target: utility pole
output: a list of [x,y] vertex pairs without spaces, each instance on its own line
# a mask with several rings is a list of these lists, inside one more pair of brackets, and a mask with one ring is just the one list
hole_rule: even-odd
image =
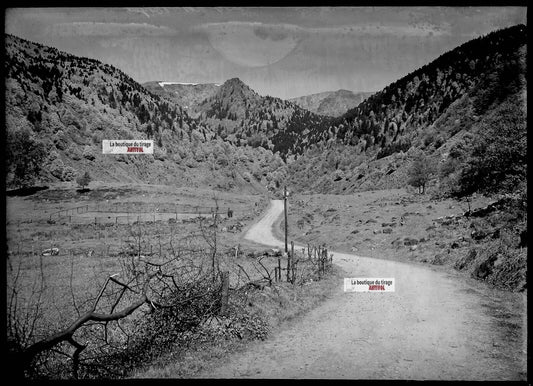
[[288,232],[287,213],[287,198],[288,194],[286,186],[284,188],[284,211],[285,231],[285,253],[289,254],[288,253]]

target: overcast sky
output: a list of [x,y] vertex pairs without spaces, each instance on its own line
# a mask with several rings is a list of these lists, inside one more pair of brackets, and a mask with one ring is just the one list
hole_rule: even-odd
[[445,52],[471,39],[498,29],[526,22],[526,7],[374,7],[208,8],[181,8],[39,8],[7,9],[5,17],[6,32],[80,56],[94,58],[118,67],[140,83],[153,80],[204,83],[222,83],[229,78],[238,77],[260,94],[287,98],[340,89],[356,91],[376,91],[435,59]]

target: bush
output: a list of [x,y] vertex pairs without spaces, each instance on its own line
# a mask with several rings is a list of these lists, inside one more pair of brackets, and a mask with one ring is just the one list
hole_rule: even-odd
[[76,174],[76,170],[73,168],[69,166],[65,166],[67,167],[64,167],[61,178],[62,181],[70,181],[74,180]]

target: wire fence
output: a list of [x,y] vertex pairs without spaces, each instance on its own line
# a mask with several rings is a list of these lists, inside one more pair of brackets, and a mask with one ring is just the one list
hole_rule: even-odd
[[49,215],[49,221],[57,221],[64,220],[74,224],[106,224],[110,223],[121,224],[131,224],[137,222],[150,222],[176,220],[189,220],[198,217],[214,217],[215,215],[232,217],[234,212],[231,209],[226,212],[217,211],[217,208],[204,206],[182,206],[156,205],[140,207],[135,205],[128,204],[118,205],[112,205],[98,204],[96,205],[83,205],[72,208],[64,209],[54,212]]

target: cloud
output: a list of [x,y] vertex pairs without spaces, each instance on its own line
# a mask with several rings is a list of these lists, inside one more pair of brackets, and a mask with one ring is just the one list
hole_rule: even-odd
[[346,25],[330,27],[304,27],[292,24],[270,24],[255,22],[249,22],[232,21],[220,23],[204,23],[193,28],[197,31],[201,31],[210,35],[227,31],[244,30],[253,29],[259,37],[268,38],[274,40],[278,37],[291,36],[295,38],[301,38],[314,35],[332,36],[339,35],[370,36],[381,36],[385,35],[398,36],[418,36],[423,37],[432,34],[433,36],[446,35],[450,35],[450,29],[449,24],[444,24],[439,26],[428,23],[419,23],[415,25],[375,23],[359,23],[351,25]]
[[388,37],[435,37],[449,34],[450,30],[446,25],[437,27],[428,23],[413,25],[372,23],[327,27],[304,27],[292,24],[274,24],[254,22],[231,21],[218,23],[203,23],[192,28],[194,32],[205,34],[213,48],[229,61],[247,67],[259,67],[269,65],[278,62],[287,56],[301,43],[305,41],[312,41],[322,49],[336,40],[349,42],[358,39]]
[[286,29],[284,25],[272,25],[259,23],[239,22],[231,22],[227,23],[213,23],[203,24],[193,28],[194,31],[205,33],[212,47],[221,54],[224,58],[233,63],[246,67],[260,67],[273,64],[281,60],[289,54],[298,44],[299,38],[295,32],[290,26]]
[[132,37],[136,36],[147,37],[152,37],[175,36],[178,32],[171,28],[164,26],[156,26],[145,23],[115,23],[93,22],[71,22],[69,23],[59,23],[51,25],[47,27],[45,33],[52,36],[70,37],[75,36],[105,36]]

